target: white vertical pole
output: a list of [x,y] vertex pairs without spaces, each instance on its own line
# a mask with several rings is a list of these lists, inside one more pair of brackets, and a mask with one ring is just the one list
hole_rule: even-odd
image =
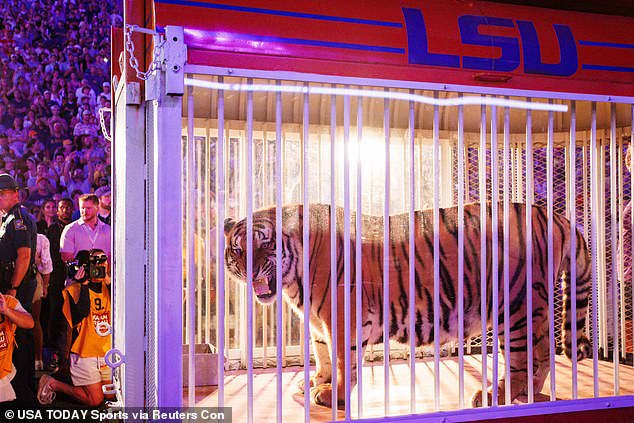
[[[617,150],[618,188],[618,234],[624,234],[624,212],[623,196],[625,195],[623,166],[624,162],[623,147],[623,137],[617,137]],[[619,304],[620,310],[626,310],[626,283],[624,276],[624,236],[618,236],[618,251],[622,252],[618,256],[618,288],[620,293],[619,298]],[[627,344],[626,319],[627,315],[623,313],[619,322],[620,328],[620,334],[619,338],[621,357],[624,361],[627,356],[626,346]]]
[[[440,157],[439,134],[439,106],[434,104],[433,113],[433,160],[434,182],[433,192],[434,196],[433,201],[434,255],[434,290],[433,305],[434,311],[433,315],[434,337],[434,403],[435,411],[440,411],[440,305],[440,213],[439,209],[440,203]],[[438,92],[434,91],[434,98],[438,99]]]
[[504,313],[504,349],[505,369],[504,373],[505,377],[505,405],[511,404],[511,377],[510,348],[510,300],[510,269],[509,260],[510,224],[509,220],[510,206],[509,192],[511,187],[510,178],[510,167],[511,163],[510,146],[510,110],[507,106],[504,110],[504,138],[503,161],[503,236],[504,240],[503,255],[503,291]]
[[491,207],[491,225],[492,235],[491,239],[492,253],[492,267],[491,271],[492,291],[492,304],[491,308],[492,314],[491,318],[492,336],[492,406],[498,406],[499,354],[499,245],[499,218],[498,214],[499,198],[499,167],[497,137],[497,111],[496,106],[491,106],[491,190],[492,194]]
[[534,198],[534,176],[533,153],[532,126],[532,111],[527,109],[526,114],[526,215],[526,261],[527,265],[526,280],[527,327],[527,350],[528,394],[528,403],[534,403],[534,380],[533,363],[534,359],[533,348],[533,290],[532,286],[533,276],[533,246],[532,209]]
[[195,210],[194,201],[194,182],[193,184],[195,162],[194,157],[194,106],[193,87],[189,86],[187,93],[188,136],[187,143],[187,176],[186,180],[187,204],[186,230],[187,242],[187,298],[186,321],[186,334],[188,342],[188,407],[195,407],[195,324],[194,320],[195,316],[195,281],[194,274],[196,266],[194,254],[195,249],[194,226],[193,222]]
[[[205,259],[199,255],[196,255],[197,250],[196,245],[200,249],[200,242],[206,240],[207,236],[203,233],[203,224],[205,219],[203,219],[203,203],[202,199],[205,185],[202,167],[203,163],[201,151],[204,147],[205,141],[201,146],[196,140],[194,136],[193,149],[193,154],[195,174],[195,182],[191,188],[195,198],[194,213],[191,217],[195,218],[194,227],[195,234],[198,238],[194,237],[196,247],[193,252],[195,263],[195,278],[196,300],[194,307],[196,314],[195,341],[197,343],[203,342],[203,301],[202,297],[204,288],[203,283],[204,267]],[[199,254],[204,251],[197,251]]]
[[[249,90],[247,94],[247,128],[246,159],[246,200],[247,232],[246,230],[247,242],[246,250],[247,256],[247,282],[246,291],[247,295],[246,308],[246,330],[247,352],[246,362],[247,366],[247,422],[252,423],[254,419],[253,398],[254,394],[253,381],[254,374],[253,369],[253,310],[254,306],[253,291],[253,180],[253,91]],[[253,81],[250,78],[247,83],[251,85]]]
[[488,373],[487,362],[488,349],[487,342],[487,323],[488,319],[487,312],[487,219],[487,190],[486,186],[487,172],[486,162],[487,148],[486,106],[481,105],[480,134],[479,169],[479,191],[480,213],[480,283],[481,287],[480,294],[481,324],[482,328],[481,343],[482,373],[482,407],[488,407],[488,403],[487,386]]
[[[224,258],[225,242],[224,231],[225,209],[226,194],[225,187],[225,156],[224,117],[224,90],[218,90],[218,97],[217,116],[218,123],[217,148],[216,163],[217,167],[216,192],[216,206],[217,210],[216,229],[216,240],[217,246],[216,253],[216,285],[218,288],[216,293],[217,299],[217,333],[218,355],[218,407],[224,407],[224,375],[225,333],[225,275]],[[223,82],[223,77],[218,77],[219,82]]]
[[[302,205],[303,213],[303,220],[302,224],[303,232],[303,276],[302,280],[303,288],[303,302],[304,322],[303,320],[304,358],[304,418],[307,423],[310,421],[310,320],[310,309],[311,305],[310,296],[310,270],[309,266],[310,254],[310,221],[309,198],[309,184],[308,179],[309,171],[308,167],[309,161],[308,147],[309,139],[309,96],[306,92],[303,97],[303,137],[302,148],[303,156],[302,161],[303,181],[302,185],[303,197]],[[306,83],[304,88],[308,88],[308,83]]]
[[389,416],[389,385],[390,347],[389,343],[390,335],[390,307],[389,303],[390,299],[390,277],[389,273],[390,267],[390,227],[389,223],[390,209],[390,109],[389,98],[384,99],[384,129],[385,151],[385,176],[384,187],[385,187],[383,220],[384,224],[383,279],[383,335],[384,357],[384,415]]
[[[465,160],[464,154],[465,150],[464,145],[464,108],[461,104],[458,108],[458,209],[458,349],[459,369],[458,373],[459,379],[459,408],[464,409],[464,328],[464,214]],[[410,261],[413,261],[412,249],[410,247]],[[410,297],[414,297],[414,291],[410,289]],[[413,326],[413,313],[411,325]]]
[[590,239],[591,231],[588,213],[589,205],[589,201],[587,193],[586,195],[586,190],[591,189],[591,184],[588,180],[589,176],[588,173],[589,147],[584,139],[582,150],[583,155],[582,166],[583,192],[584,192],[583,199],[583,217],[582,215],[583,223],[584,235],[585,239]]
[[[414,211],[415,207],[415,166],[414,162],[415,156],[415,103],[410,100],[409,107],[409,116],[408,120],[409,134],[409,192],[410,196],[409,207],[409,249],[408,253],[409,273],[409,280],[408,291],[409,295],[408,302],[409,311],[408,315],[409,321],[409,355],[410,377],[410,413],[416,413],[416,373],[415,369],[416,357],[416,342],[415,319],[416,298],[415,281],[416,272],[415,249],[416,224]],[[412,89],[409,93],[413,93]]]
[[[553,186],[554,182],[553,169],[554,151],[553,126],[554,112],[548,111],[548,119],[547,160],[547,242],[548,247],[547,264],[548,293],[549,343],[550,369],[555,369],[555,337],[554,314],[554,271],[553,248]],[[555,371],[550,371],[550,387],[551,389],[550,398],[552,402],[556,399],[556,388]],[[552,99],[548,101],[552,105]]]
[[[156,378],[156,398],[151,398],[152,393],[145,388],[148,402],[163,407],[181,407],[183,403],[183,317],[182,301],[173,301],[183,296],[183,214],[184,195],[182,174],[185,167],[182,155],[182,118],[183,100],[180,96],[166,95],[164,89],[159,89],[159,98],[151,102],[154,137],[149,145],[152,155],[148,163],[151,185],[147,186],[151,194],[150,212],[151,240],[149,279],[155,294],[154,309],[158,311],[152,336],[157,340],[154,374]],[[115,276],[123,275],[126,280],[134,283],[125,285],[126,299],[117,298],[114,310],[123,305],[126,309],[125,330],[115,331],[115,342],[119,334],[143,334],[143,307],[139,307],[131,285],[142,285],[144,267],[142,262],[143,238],[138,236],[146,211],[139,207],[140,192],[129,183],[121,187],[121,181],[137,181],[141,185],[144,169],[138,159],[143,158],[143,128],[135,125],[143,121],[144,106],[126,104],[122,97],[116,99],[117,108],[116,141],[114,148],[115,184],[114,218],[117,225],[121,224],[115,232]],[[124,371],[121,381],[125,389],[125,404],[142,404],[144,393],[143,369],[128,367]],[[136,358],[143,364],[143,341],[141,337],[127,337],[125,354],[128,365]],[[147,83],[163,84],[164,74],[160,72],[149,79]],[[114,298],[125,292],[113,289]],[[118,242],[121,236],[127,237],[125,242]],[[116,220],[118,216],[125,216],[122,222]],[[125,256],[125,261],[116,259]]]
[[571,347],[572,351],[572,399],[577,399],[578,395],[578,383],[577,374],[578,370],[577,354],[576,354],[578,342],[577,335],[577,310],[576,293],[577,289],[576,254],[577,245],[576,228],[576,102],[573,100],[570,107],[571,116],[570,121],[570,144],[569,149],[570,153],[569,157],[570,161],[570,177],[569,181],[571,196],[571,203],[569,219],[570,221],[570,287],[571,309],[571,319],[572,325],[571,329],[572,337]]
[[619,395],[620,390],[619,381],[619,359],[620,353],[618,315],[617,266],[617,234],[616,232],[618,224],[617,217],[617,168],[621,164],[617,163],[616,116],[616,104],[612,102],[611,108],[610,143],[610,184],[611,202],[610,207],[611,215],[610,219],[612,260],[611,261],[611,284],[613,333],[612,331],[613,347],[614,379],[614,395]]
[[[336,126],[336,96],[332,94],[330,106],[330,140],[331,144],[330,167],[330,193],[331,197],[330,214],[330,258],[331,314],[331,325],[332,329],[331,336],[331,358],[332,356],[331,371],[332,377],[331,382],[333,389],[333,404],[337,404],[337,390],[333,388],[337,386],[337,350],[338,344],[337,321],[338,317],[337,308],[338,274],[337,276],[337,248],[336,217]],[[336,420],[337,414],[337,406],[332,406],[332,421]]]
[[[630,135],[630,145],[628,148],[634,147],[634,104],[631,107],[631,115],[630,126],[631,130]],[[624,288],[629,283],[632,294],[631,303],[632,310],[634,311],[634,272],[631,272],[631,280],[629,281],[624,281]],[[630,255],[629,260],[631,266],[634,262],[634,257],[632,257],[634,250],[634,236],[631,236],[629,240],[626,241],[630,243],[627,253]],[[634,201],[634,179],[630,170],[630,206]],[[634,213],[630,213],[630,218],[629,222],[625,222],[625,224],[630,225],[630,234],[634,233]],[[632,333],[626,333],[624,337],[626,338],[630,336],[634,338],[634,326],[633,324]],[[627,250],[625,249],[621,251]]]
[[356,295],[356,338],[357,370],[357,383],[358,403],[357,418],[362,418],[363,398],[362,394],[363,390],[362,366],[363,362],[363,341],[362,330],[363,326],[362,315],[362,248],[362,216],[363,212],[362,201],[362,162],[360,159],[360,152],[363,146],[363,106],[362,99],[360,96],[357,101],[357,188],[356,192],[357,194],[355,242],[355,273]]
[[[283,387],[282,372],[284,349],[285,344],[283,328],[284,322],[284,315],[283,311],[285,306],[282,297],[282,280],[283,276],[282,272],[283,238],[283,230],[282,211],[283,197],[282,148],[282,100],[281,93],[277,91],[275,100],[276,108],[276,120],[275,177],[276,227],[275,242],[276,250],[276,358],[276,376],[277,380],[276,393],[276,412],[277,422],[281,423],[283,419],[282,408]],[[282,84],[279,80],[275,82],[278,87]]]
[[[350,296],[351,286],[351,256],[350,245],[351,235],[350,222],[351,218],[350,205],[350,98],[349,94],[344,96],[344,323],[345,375],[345,414],[346,420],[351,420],[351,409],[350,405],[351,395],[351,330],[351,300]],[[357,220],[360,216],[357,211]]]
[[[594,397],[599,397],[598,362],[598,278],[598,272],[596,258],[598,254],[598,238],[599,234],[598,225],[598,210],[594,206],[591,214],[592,266],[592,314],[591,312],[592,324],[593,368],[594,386]],[[591,118],[590,162],[591,201],[595,204],[598,204],[599,189],[598,184],[598,159],[597,155],[598,151],[596,133],[596,103],[592,101]]]
[[[204,271],[206,300],[204,306],[205,321],[204,322],[204,336],[203,343],[211,345],[212,307],[212,300],[209,294],[214,289],[213,286],[211,267],[212,254],[212,245],[215,241],[210,235],[212,230],[211,225],[213,211],[211,207],[211,181],[214,176],[211,172],[211,153],[212,139],[209,124],[212,115],[209,115],[206,127],[206,141],[203,146],[204,162],[203,181],[204,203],[204,212],[203,233],[205,257],[204,258]],[[210,110],[213,110],[213,104],[210,104]]]

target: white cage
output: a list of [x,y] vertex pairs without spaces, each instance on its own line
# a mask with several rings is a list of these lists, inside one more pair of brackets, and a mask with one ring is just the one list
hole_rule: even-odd
[[[499,90],[449,90],[441,85],[208,67],[188,65],[178,74],[185,85],[183,98],[170,94],[170,79],[158,71],[148,81],[145,151],[128,144],[125,157],[116,162],[117,180],[146,180],[145,185],[125,189],[130,201],[143,190],[148,214],[130,221],[121,231],[134,230],[134,220],[146,226],[145,311],[129,298],[116,300],[126,313],[144,314],[149,349],[144,358],[145,405],[232,406],[234,421],[322,421],[376,418],[383,421],[395,416],[415,414],[420,421],[445,416],[487,417],[544,413],[542,402],[559,411],[632,405],[634,378],[632,363],[632,297],[629,281],[619,281],[624,259],[617,256],[624,221],[621,217],[634,189],[623,163],[626,146],[632,141],[633,105],[588,95],[541,95]],[[231,279],[224,267],[224,219],[247,219],[247,235],[256,209],[295,203],[308,207],[316,202],[343,208],[342,238],[345,244],[363,228],[349,217],[358,210],[367,215],[386,216],[404,212],[411,219],[415,210],[459,207],[486,199],[492,202],[492,213],[504,222],[511,202],[527,203],[567,217],[584,237],[592,256],[592,289],[585,330],[592,343],[592,357],[578,362],[562,356],[556,313],[562,306],[561,286],[553,275],[548,289],[550,374],[540,392],[528,391],[514,402],[523,405],[468,410],[471,391],[486,388],[511,367],[496,324],[489,332],[483,323],[480,337],[466,338],[459,322],[458,341],[416,348],[393,343],[370,346],[365,353],[365,364],[359,367],[357,387],[345,386],[346,409],[338,411],[310,404],[310,394],[296,395],[295,384],[308,382],[314,357],[307,322],[287,307],[278,289],[273,306],[256,303],[253,290]],[[345,248],[343,269],[337,269],[333,254],[325,266],[344,283],[344,314],[331,317],[344,320],[346,363],[362,350],[353,346],[361,325],[350,325],[351,304],[358,300],[350,253],[355,244]],[[502,265],[509,249],[494,250],[491,271],[499,276],[499,298],[507,298],[509,271]],[[434,290],[440,290],[440,239],[434,239]],[[117,122],[125,115],[127,86],[124,81],[118,91]],[[114,343],[130,351],[129,328],[120,328]],[[141,381],[121,375],[125,390],[139,394]],[[130,216],[121,189],[117,195],[119,215]],[[410,301],[385,296],[381,306],[387,316],[394,301]],[[304,275],[310,272],[309,250],[302,250]],[[502,243],[508,231],[493,233],[493,246]],[[456,301],[463,305],[468,290],[458,289]],[[411,291],[415,277],[404,268]],[[434,316],[440,313],[440,300],[434,299]],[[504,301],[504,320],[510,320],[508,303]],[[464,257],[453,264],[463,272]],[[414,328],[414,313],[408,313],[409,324]],[[252,254],[253,242],[247,241],[248,256]],[[389,266],[390,254],[384,254],[384,266]],[[542,234],[546,243],[553,229]],[[389,238],[388,226],[379,228]]]

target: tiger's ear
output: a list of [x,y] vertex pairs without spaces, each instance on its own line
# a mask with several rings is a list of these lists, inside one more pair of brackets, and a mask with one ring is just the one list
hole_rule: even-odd
[[235,219],[229,217],[225,219],[224,224],[224,232],[225,236],[228,236],[229,233],[233,228],[237,222]]

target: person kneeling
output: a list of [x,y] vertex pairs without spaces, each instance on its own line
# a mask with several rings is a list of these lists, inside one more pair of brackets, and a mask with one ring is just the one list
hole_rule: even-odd
[[78,283],[72,283],[64,289],[64,300],[63,311],[67,321],[73,329],[73,340],[71,348],[70,368],[73,386],[44,374],[39,381],[38,399],[41,404],[51,404],[58,391],[85,405],[92,406],[100,405],[104,400],[102,383],[110,380],[110,370],[104,360],[104,356],[111,347],[111,340],[109,326],[111,322],[110,279],[107,274],[107,257],[102,250],[82,250],[77,253],[76,260],[70,264],[71,273],[75,272],[73,278]]

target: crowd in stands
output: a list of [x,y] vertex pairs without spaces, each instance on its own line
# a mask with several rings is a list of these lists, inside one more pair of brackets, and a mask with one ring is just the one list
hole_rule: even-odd
[[[68,358],[68,350],[64,354],[59,346],[67,341],[58,342],[53,334],[64,331],[50,329],[63,320],[60,309],[65,276],[64,264],[60,257],[60,234],[64,227],[80,217],[80,202],[94,199],[99,219],[110,230],[111,145],[103,131],[110,126],[111,93],[110,76],[110,30],[122,25],[121,0],[2,0],[0,4],[0,149],[0,174],[10,174],[20,187],[19,200],[30,212],[38,223],[38,231],[50,239],[50,252],[54,265],[49,292],[35,295],[42,298],[42,313],[37,306],[35,366],[37,370],[58,370],[58,379],[69,381],[68,366],[60,363]],[[42,357],[42,348],[51,352],[49,361]],[[7,308],[0,295],[0,315]],[[81,224],[87,219],[82,208]],[[51,228],[58,228],[54,235]],[[61,280],[56,286],[55,279]]]
[[[82,0],[5,0],[0,3],[0,91],[0,172],[12,175],[23,189],[21,201],[38,218],[40,207],[45,200],[51,198],[57,201],[66,197],[76,200],[80,194],[94,191],[101,187],[110,185],[110,143],[103,134],[99,110],[111,107],[110,67],[110,26],[121,26],[122,21],[119,7],[112,1]],[[105,127],[109,128],[110,112],[102,113]]]

